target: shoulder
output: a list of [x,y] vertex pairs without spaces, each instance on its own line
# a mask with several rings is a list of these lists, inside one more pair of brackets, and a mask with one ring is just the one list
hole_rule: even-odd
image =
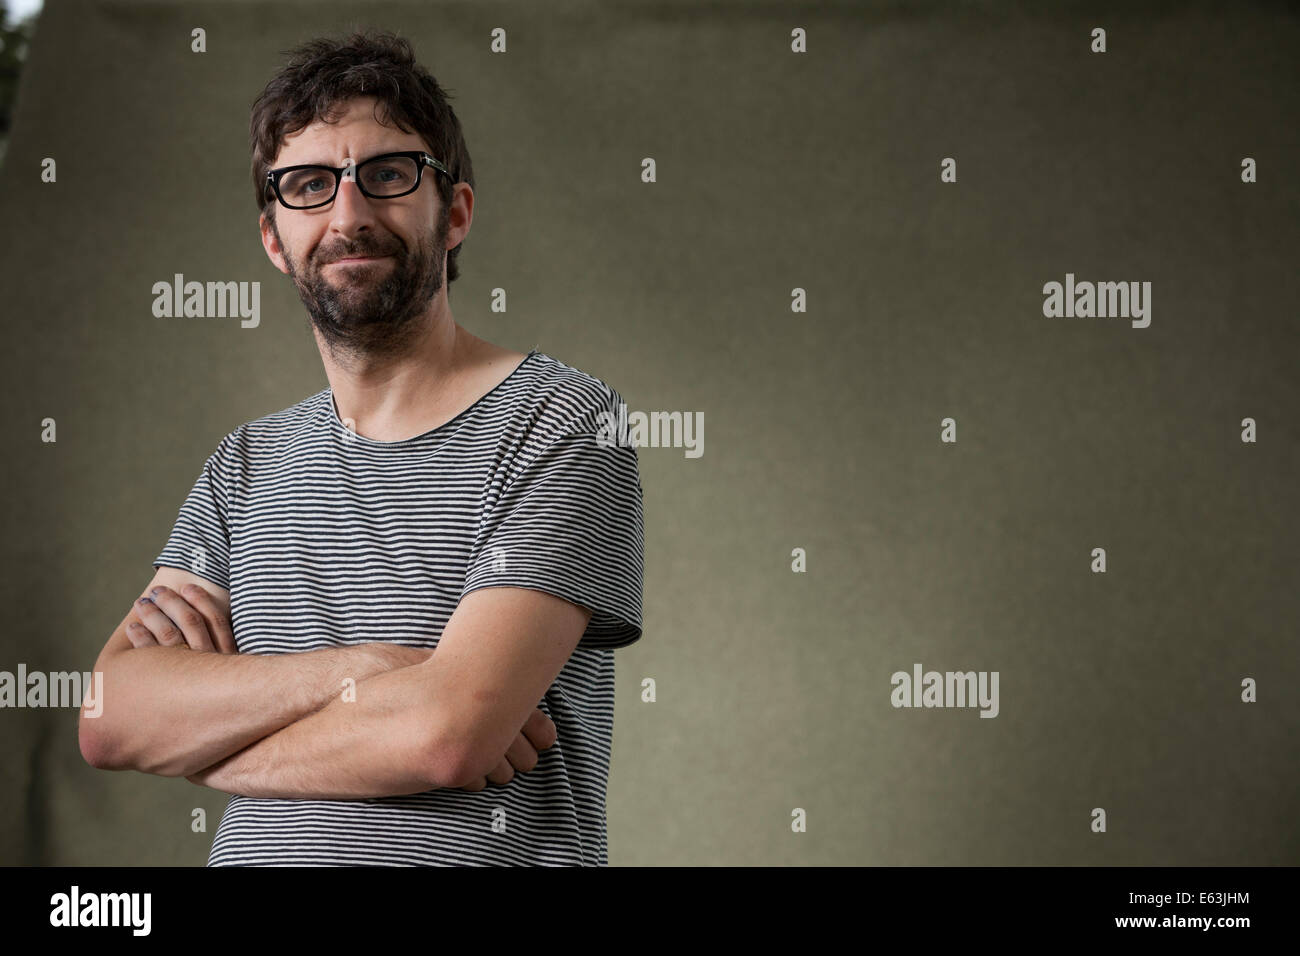
[[565,363],[546,353],[534,351],[521,365],[516,375],[519,379],[513,404],[516,418],[524,424],[531,442],[546,442],[573,433],[597,433],[609,415],[616,417],[622,398],[618,391],[600,377]]
[[318,433],[322,421],[328,422],[333,412],[331,392],[326,388],[291,405],[240,425],[222,438],[213,454],[216,463],[224,467],[246,465],[252,461],[292,447],[300,440],[307,440]]

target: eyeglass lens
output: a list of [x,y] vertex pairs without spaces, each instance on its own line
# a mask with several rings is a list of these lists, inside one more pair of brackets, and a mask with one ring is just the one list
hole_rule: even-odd
[[[361,164],[357,169],[358,180],[368,194],[384,197],[400,195],[414,190],[419,170],[417,163],[409,157],[387,157]],[[307,167],[282,174],[279,181],[279,189],[284,200],[291,205],[305,207],[325,202],[331,198],[337,185],[334,171],[326,167]]]

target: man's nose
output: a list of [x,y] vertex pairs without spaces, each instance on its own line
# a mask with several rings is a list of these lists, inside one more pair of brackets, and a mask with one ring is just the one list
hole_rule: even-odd
[[340,181],[331,209],[331,225],[340,232],[346,235],[351,235],[370,225],[374,218],[374,212],[370,199],[362,193],[357,183],[349,177]]

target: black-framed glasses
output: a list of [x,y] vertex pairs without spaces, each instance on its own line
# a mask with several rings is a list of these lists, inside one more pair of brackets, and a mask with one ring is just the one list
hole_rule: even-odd
[[288,166],[268,171],[266,184],[274,193],[282,205],[290,209],[308,209],[328,205],[335,197],[341,182],[349,179],[355,182],[363,194],[370,198],[387,199],[408,195],[419,188],[424,167],[430,166],[452,178],[445,165],[422,151],[417,150],[384,154],[344,167],[332,167],[316,164]]

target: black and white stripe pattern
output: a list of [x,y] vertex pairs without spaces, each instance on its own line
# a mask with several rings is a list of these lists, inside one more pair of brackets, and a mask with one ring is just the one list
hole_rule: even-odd
[[[556,724],[559,739],[531,772],[476,793],[442,788],[415,795],[356,801],[290,801],[233,796],[215,836],[208,865],[607,865],[605,798],[612,732],[614,696],[612,651],[640,638],[643,558],[642,495],[635,448],[597,445],[600,411],[616,412],[622,398],[602,381],[533,350],[506,380],[450,422],[408,441],[380,442],[357,436],[342,425],[329,388],[289,408],[242,425],[222,440],[185,501],[167,545],[153,563],[191,570],[230,590],[233,626],[241,653],[286,653],[379,640],[433,648],[462,595],[490,585],[541,589],[593,609],[590,627],[540,705]],[[495,809],[505,809],[505,833],[492,830]]]

